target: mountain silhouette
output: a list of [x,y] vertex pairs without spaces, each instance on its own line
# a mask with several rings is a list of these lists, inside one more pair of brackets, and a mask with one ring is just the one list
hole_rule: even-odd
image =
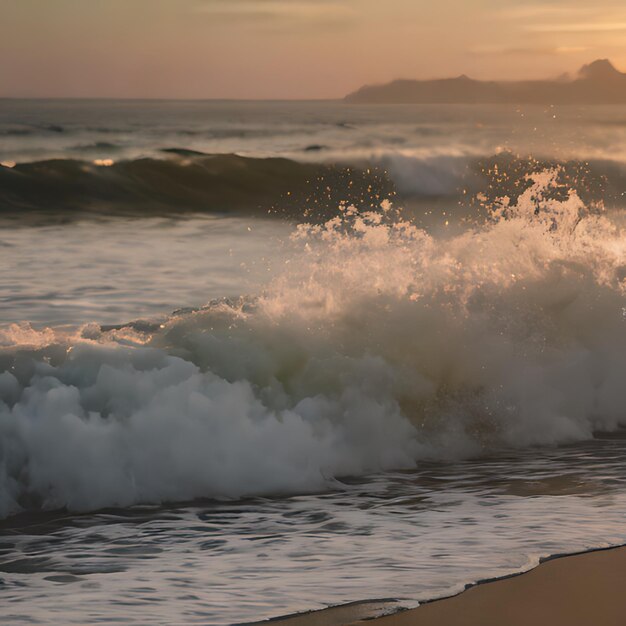
[[383,85],[365,86],[345,97],[347,103],[379,103],[470,104],[506,103],[525,104],[626,104],[626,73],[619,72],[608,59],[602,59],[583,66],[573,78],[563,77],[553,80],[503,81],[485,81],[475,80],[463,75],[458,77],[430,80],[396,80]]
[[608,59],[599,59],[587,65],[585,65],[579,70],[578,75],[579,79],[595,80],[602,81],[608,81],[624,79],[626,75],[618,71]]

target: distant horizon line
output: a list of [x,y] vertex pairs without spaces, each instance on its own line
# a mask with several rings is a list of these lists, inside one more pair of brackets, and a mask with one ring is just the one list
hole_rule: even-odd
[[47,101],[51,100],[62,101],[72,100],[75,101],[149,101],[164,102],[332,102],[343,101],[343,97],[327,98],[249,98],[227,97],[186,98],[184,97],[142,97],[94,96],[4,96],[0,95],[0,101],[9,100],[36,100]]
[[[373,106],[377,107],[384,106],[493,106],[545,106],[545,103],[484,102],[422,102],[376,102],[356,104],[346,101],[345,97],[333,98],[246,98],[161,98],[139,97],[76,97],[72,96],[64,97],[59,96],[51,97],[44,97],[0,96],[0,103],[11,101],[48,102],[52,101],[63,102],[131,102],[162,103],[166,102],[175,103],[230,103],[336,103],[348,106]],[[583,104],[575,103],[558,103],[553,106],[569,106],[573,107],[588,106],[595,106],[594,103]],[[607,104],[602,106],[623,106],[623,104]]]

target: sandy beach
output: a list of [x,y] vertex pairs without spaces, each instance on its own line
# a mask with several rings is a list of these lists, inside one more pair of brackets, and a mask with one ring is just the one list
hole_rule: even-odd
[[[623,589],[623,582],[626,575],[626,547],[622,547],[549,560],[527,573],[477,585],[456,596],[423,604],[417,609],[402,611],[376,619],[376,626],[525,626],[529,625],[570,626],[623,626],[626,622],[626,595]],[[281,620],[281,625],[306,626],[336,626],[340,624],[362,624],[392,605],[374,603],[341,607]]]

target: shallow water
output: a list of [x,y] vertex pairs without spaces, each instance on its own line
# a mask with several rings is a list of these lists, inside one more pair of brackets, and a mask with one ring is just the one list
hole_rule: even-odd
[[397,607],[415,606],[415,602],[457,592],[464,584],[526,569],[536,564],[540,557],[626,543],[626,438],[612,438],[561,448],[512,453],[489,459],[444,465],[428,463],[416,471],[392,472],[336,484],[336,490],[324,494],[159,508],[144,507],[46,519],[9,520],[1,531],[0,571],[5,619],[14,624],[83,623],[225,624],[247,622],[335,604],[368,599],[398,599]]
[[180,308],[201,306],[211,299],[253,293],[272,275],[272,264],[276,262],[293,227],[275,220],[201,216],[189,219],[95,220],[48,225],[4,228],[0,233],[0,263],[3,273],[0,283],[0,324],[30,322],[36,325],[78,325],[88,322],[117,324],[142,318],[156,319]]

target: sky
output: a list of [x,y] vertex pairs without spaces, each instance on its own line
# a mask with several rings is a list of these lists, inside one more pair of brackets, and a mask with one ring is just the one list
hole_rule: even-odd
[[0,97],[223,98],[339,98],[364,84],[382,83],[397,78],[430,78],[463,75],[485,79],[549,78],[575,70],[596,58],[610,58],[619,69],[626,72],[626,2],[622,0],[534,0],[59,0],[0,0]]

